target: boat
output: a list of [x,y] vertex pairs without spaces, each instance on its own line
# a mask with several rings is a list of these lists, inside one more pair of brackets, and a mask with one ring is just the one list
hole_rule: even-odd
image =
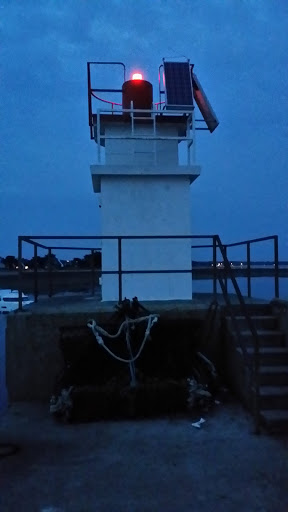
[[[0,313],[8,313],[14,311],[16,311],[18,308],[19,295],[18,290],[0,289]],[[30,299],[29,296],[22,293],[22,301],[23,307],[34,302]]]

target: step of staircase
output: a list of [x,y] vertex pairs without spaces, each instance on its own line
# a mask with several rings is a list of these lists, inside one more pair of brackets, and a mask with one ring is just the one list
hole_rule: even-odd
[[[278,320],[276,316],[270,315],[251,315],[251,319],[256,329],[266,329],[264,330],[273,329],[277,329]],[[240,330],[248,328],[246,317],[240,315],[236,315],[235,318]],[[231,316],[226,316],[226,321],[229,328],[233,330],[234,329],[233,322]]]
[[[270,304],[269,303],[265,303],[249,304],[246,303],[246,310],[249,314],[251,316],[261,316],[271,315],[271,311],[272,309]],[[243,316],[243,310],[239,304],[235,304],[231,306],[235,315]],[[230,314],[230,307],[226,306],[223,306],[222,308],[223,314],[229,316]]]
[[270,365],[272,366],[266,365],[267,366],[262,365],[259,369],[260,385],[273,385],[280,386],[278,385],[288,386],[288,365],[284,366],[285,365]]
[[[260,365],[270,365],[268,366],[275,365],[288,365],[288,348],[284,347],[260,347],[259,350]],[[254,355],[254,347],[247,347],[247,354],[252,358]],[[242,354],[242,350],[238,346],[237,351],[238,353]]]
[[288,386],[260,386],[259,393],[259,405],[262,412],[266,409],[271,410],[275,409],[279,409],[288,410]]
[[[260,346],[273,347],[284,347],[284,335],[282,331],[257,329],[257,332],[259,339]],[[252,334],[250,330],[241,330],[241,334],[245,339],[245,343],[247,347],[254,346],[254,339]]]
[[281,409],[269,409],[267,410],[261,411],[260,417],[262,422],[270,433],[279,433],[288,434],[288,409],[285,410]]
[[[275,433],[284,433],[288,435],[288,348],[285,344],[285,340],[284,333],[278,329],[278,318],[271,314],[271,309],[269,305],[258,305],[247,305],[247,311],[258,334],[260,347],[259,348],[259,407],[261,420],[268,432]],[[245,345],[248,356],[252,362],[255,354],[254,343],[254,339],[248,324],[246,318],[240,308],[233,307],[236,321],[241,334],[242,341]],[[236,334],[234,329],[235,323],[227,310],[225,320],[226,327],[238,345]],[[253,389],[250,388],[250,394],[251,404],[254,403],[253,396]],[[236,351],[242,355],[242,349],[238,346]],[[245,359],[243,361],[245,365]]]

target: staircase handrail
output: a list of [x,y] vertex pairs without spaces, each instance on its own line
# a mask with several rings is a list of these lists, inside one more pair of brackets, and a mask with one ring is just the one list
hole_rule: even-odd
[[228,277],[231,281],[237,296],[240,305],[240,309],[246,321],[252,336],[254,348],[254,354],[253,363],[251,364],[249,360],[247,350],[240,331],[232,306],[230,299],[223,281],[219,276],[217,277],[222,291],[224,299],[227,305],[231,315],[231,319],[241,348],[244,356],[245,361],[250,371],[250,378],[253,382],[255,395],[254,409],[255,419],[255,424],[256,432],[259,432],[259,345],[260,347],[259,337],[255,326],[247,308],[246,304],[232,270],[223,245],[219,236],[220,235],[214,235],[214,242],[219,248],[222,256],[225,269]]

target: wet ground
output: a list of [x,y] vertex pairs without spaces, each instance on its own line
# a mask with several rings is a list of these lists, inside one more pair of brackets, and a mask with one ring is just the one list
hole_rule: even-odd
[[0,442],[16,442],[21,448],[16,454],[0,459],[0,512],[26,511],[33,512],[228,512],[288,512],[288,440],[270,437],[264,434],[257,436],[253,433],[253,420],[239,404],[229,400],[214,407],[212,411],[202,414],[206,421],[199,430],[191,425],[199,416],[153,420],[106,422],[72,425],[57,424],[48,414],[48,405],[30,404],[14,404],[0,419]]

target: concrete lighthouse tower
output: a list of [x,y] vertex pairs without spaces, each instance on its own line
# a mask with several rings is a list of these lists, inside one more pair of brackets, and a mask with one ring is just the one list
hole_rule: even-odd
[[[196,101],[210,131],[214,130],[218,123],[189,61],[181,62],[167,62],[164,58],[159,70],[159,103],[153,104],[153,86],[138,73],[126,81],[125,66],[121,63],[88,63],[88,87],[90,132],[97,145],[97,162],[91,166],[93,190],[100,195],[102,232],[103,237],[124,237],[120,240],[104,238],[102,244],[102,271],[118,271],[120,263],[122,273],[121,277],[122,295],[131,298],[136,296],[141,300],[192,299],[191,236],[190,186],[200,174],[200,166],[195,163],[195,139],[196,127],[194,105]],[[95,88],[92,83],[92,67],[101,65],[122,66],[124,72],[122,89],[104,88]],[[102,277],[102,301],[117,301],[119,297],[119,276],[104,273]],[[109,102],[98,95],[111,92],[121,94],[121,103]],[[94,111],[95,100],[99,103]]]

